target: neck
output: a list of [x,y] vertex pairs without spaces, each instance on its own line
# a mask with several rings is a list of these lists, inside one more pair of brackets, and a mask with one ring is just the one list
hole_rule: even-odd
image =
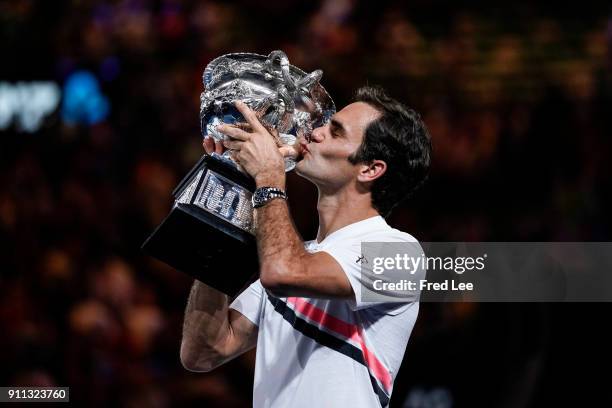
[[332,194],[326,193],[319,189],[319,194],[317,207],[319,218],[319,227],[317,235],[317,242],[320,242],[333,232],[348,225],[376,216],[381,215],[372,207],[370,194],[359,194],[355,192],[341,191],[337,191]]

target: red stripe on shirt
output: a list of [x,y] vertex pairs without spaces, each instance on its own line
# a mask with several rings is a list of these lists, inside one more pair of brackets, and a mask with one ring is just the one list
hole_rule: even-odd
[[295,310],[313,321],[318,323],[322,326],[353,341],[359,345],[364,356],[364,359],[370,370],[385,388],[387,391],[390,390],[392,381],[390,373],[373,352],[368,349],[364,340],[361,327],[348,323],[329,314],[302,298],[293,297],[289,297],[286,302],[293,305]]

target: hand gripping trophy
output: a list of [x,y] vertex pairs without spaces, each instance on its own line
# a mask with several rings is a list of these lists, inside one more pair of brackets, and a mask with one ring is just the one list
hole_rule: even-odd
[[[166,263],[229,295],[235,295],[258,269],[254,234],[254,219],[251,198],[255,188],[254,180],[243,172],[229,150],[222,155],[204,155],[173,191],[175,202],[170,213],[143,244],[144,251]],[[201,95],[200,116],[202,133],[221,141],[226,137],[216,129],[219,124],[239,124],[246,121],[234,106],[235,100],[241,100],[254,110],[261,122],[277,140],[277,145],[285,151],[301,137],[308,140],[313,129],[326,123],[335,112],[334,102],[319,82],[322,76],[321,69],[308,74],[289,64],[287,56],[277,49],[267,56],[250,53],[237,53],[220,56],[208,64],[203,73],[204,91]],[[288,172],[295,167],[296,153],[285,156],[285,168]]]

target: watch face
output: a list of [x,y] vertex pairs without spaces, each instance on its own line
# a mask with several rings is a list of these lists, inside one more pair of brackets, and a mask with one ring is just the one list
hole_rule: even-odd
[[268,200],[269,193],[267,189],[257,189],[254,194],[253,197],[253,202],[254,206],[260,205],[266,202],[267,198]]
[[285,198],[285,193],[281,190],[274,188],[267,187],[257,188],[252,197],[252,202],[254,207],[257,207],[263,205],[272,199],[276,197],[280,197]]
[[254,196],[254,201],[257,203],[259,203],[266,199],[267,193],[267,191],[262,189],[257,189]]

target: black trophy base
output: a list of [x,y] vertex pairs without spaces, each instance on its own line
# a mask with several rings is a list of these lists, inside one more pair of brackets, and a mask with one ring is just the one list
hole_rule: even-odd
[[[209,212],[194,204],[195,197],[188,202],[176,204],[169,214],[143,244],[142,248],[144,252],[212,287],[232,297],[238,294],[258,273],[258,262],[255,238],[252,234]],[[215,157],[205,156],[196,165],[174,191],[175,198],[179,197],[194,180],[203,180],[206,173],[211,170],[225,177],[244,190],[254,191],[252,181]],[[197,181],[198,185],[198,191],[202,181]]]
[[241,241],[228,234],[220,233],[219,227],[227,227],[227,225],[214,225],[219,223],[214,217],[194,206],[187,204],[178,204],[143,245],[143,250],[148,254],[216,289],[232,297],[238,294],[253,277],[257,273],[258,267],[256,248],[254,240],[250,243]]

